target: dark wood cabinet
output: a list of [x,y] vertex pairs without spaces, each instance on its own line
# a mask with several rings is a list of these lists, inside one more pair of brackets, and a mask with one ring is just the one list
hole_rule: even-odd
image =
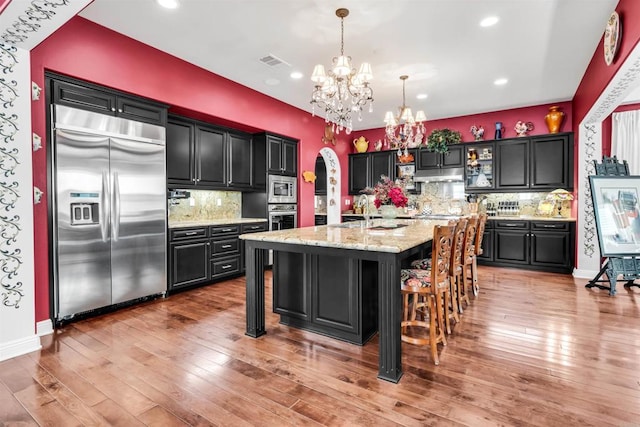
[[229,133],[228,150],[228,169],[227,174],[229,187],[240,188],[251,188],[253,183],[252,177],[253,163],[252,139],[250,135],[245,135]]
[[349,154],[349,185],[348,187],[350,195],[356,195],[361,194],[361,190],[367,187],[372,187],[380,181],[382,175],[386,175],[392,179],[395,177],[394,171],[395,165],[395,151],[383,151],[379,152],[351,154]]
[[323,255],[308,255],[290,252],[278,251],[274,253],[273,290],[273,310],[280,315],[280,323],[324,334],[359,345],[366,343],[377,331],[377,285],[377,262],[354,260],[329,254]]
[[59,80],[53,76],[50,82],[52,86],[52,97],[53,103],[123,118],[164,126],[167,119],[167,106],[127,95],[88,83],[71,81],[71,79]]
[[322,225],[327,225],[327,215],[315,215],[314,224],[315,225],[317,226]]
[[193,178],[195,185],[211,187],[225,187],[227,183],[226,177],[227,173],[226,168],[226,149],[227,136],[226,132],[212,127],[196,124],[195,127],[195,150],[194,148],[195,157],[193,158],[195,175]]
[[447,168],[464,167],[464,147],[460,145],[455,146],[449,146],[446,153],[433,152],[423,147],[417,150],[417,160],[416,168],[420,170],[440,168]]
[[234,189],[243,190],[252,188],[252,176],[253,148],[251,136],[247,134],[237,133],[189,119],[176,116],[170,116],[167,125],[167,180],[170,185],[178,185],[189,188],[218,189]]
[[169,237],[170,241],[169,248],[169,281],[168,288],[170,291],[189,286],[193,286],[203,284],[208,282],[210,278],[210,274],[208,229],[205,227],[190,228],[170,230]]
[[513,139],[496,141],[495,148],[497,158],[496,171],[496,189],[503,190],[520,190],[529,188],[529,138],[520,138],[518,139]]
[[516,219],[512,220],[489,220],[483,239],[484,254],[477,259],[479,263],[486,265],[527,268],[537,270],[564,273],[571,273],[574,263],[575,223],[566,221],[549,221],[521,220]]
[[538,190],[551,190],[559,188],[569,189],[573,189],[573,141],[572,134],[568,133],[531,137],[530,142],[531,169],[530,172],[530,188]]
[[267,170],[269,174],[275,174],[291,176],[297,176],[297,141],[289,140],[284,138],[271,135],[266,135],[267,147]]
[[327,178],[326,165],[323,157],[319,155],[316,159],[315,168],[315,173],[316,177],[315,184],[315,195],[327,195]]

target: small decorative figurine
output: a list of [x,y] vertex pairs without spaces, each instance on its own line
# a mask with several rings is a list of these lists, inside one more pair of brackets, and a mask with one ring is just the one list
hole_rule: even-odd
[[499,140],[497,139],[502,139],[503,133],[503,126],[502,122],[496,122],[495,125],[495,135],[494,139]]
[[380,140],[376,141],[374,147],[376,152],[377,151],[381,151],[383,144],[381,140],[379,139]]
[[470,131],[474,137],[475,141],[479,141],[483,139],[484,131],[484,130],[483,126],[480,126],[472,125],[470,129]]
[[532,131],[534,128],[534,126],[532,122],[526,122],[518,121],[515,126],[514,129],[516,132],[518,137],[522,137],[527,136],[528,132]]
[[322,138],[321,138],[323,143],[326,144],[330,143],[335,146],[336,144],[336,137],[335,137],[333,129],[331,125],[327,124],[325,127],[324,134]]

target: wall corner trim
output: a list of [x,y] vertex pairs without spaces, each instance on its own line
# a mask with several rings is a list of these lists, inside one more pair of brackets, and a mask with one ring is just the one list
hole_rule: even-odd
[[36,323],[36,334],[40,337],[52,334],[54,330],[52,321],[49,319],[41,321],[40,321]]

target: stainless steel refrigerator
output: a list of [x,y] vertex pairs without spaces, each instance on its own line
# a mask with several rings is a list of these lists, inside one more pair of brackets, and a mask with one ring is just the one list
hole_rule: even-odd
[[54,152],[52,158],[54,194],[53,206],[54,278],[54,310],[56,322],[70,319],[77,314],[149,296],[166,292],[166,202],[165,128],[158,126],[62,106],[54,105]]

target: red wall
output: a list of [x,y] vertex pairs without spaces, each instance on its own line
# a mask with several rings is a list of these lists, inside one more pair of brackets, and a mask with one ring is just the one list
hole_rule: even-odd
[[[485,140],[494,139],[495,127],[495,122],[502,122],[504,127],[503,138],[511,138],[516,137],[516,133],[513,129],[517,121],[533,122],[534,130],[529,134],[534,135],[547,134],[549,131],[543,119],[548,112],[549,106],[554,105],[560,106],[565,115],[560,132],[572,131],[572,114],[571,101],[541,105],[479,114],[431,121],[425,123],[426,132],[424,140],[425,144],[427,137],[432,130],[440,128],[447,128],[460,131],[464,142],[474,142],[470,129],[471,125],[483,126],[485,130]],[[368,151],[374,151],[374,143],[378,140],[384,141],[385,131],[384,127],[362,131],[356,131],[352,134],[355,138],[363,136],[370,142]]]
[[[640,21],[640,0],[620,0],[616,9],[620,16],[622,32],[619,50],[613,63],[608,67],[604,61],[603,50],[603,40],[602,37],[579,85],[573,100],[573,112],[574,116],[573,127],[576,139],[578,138],[578,127],[596,101],[640,39],[640,25],[636,24]],[[603,34],[605,24],[603,22]]]

